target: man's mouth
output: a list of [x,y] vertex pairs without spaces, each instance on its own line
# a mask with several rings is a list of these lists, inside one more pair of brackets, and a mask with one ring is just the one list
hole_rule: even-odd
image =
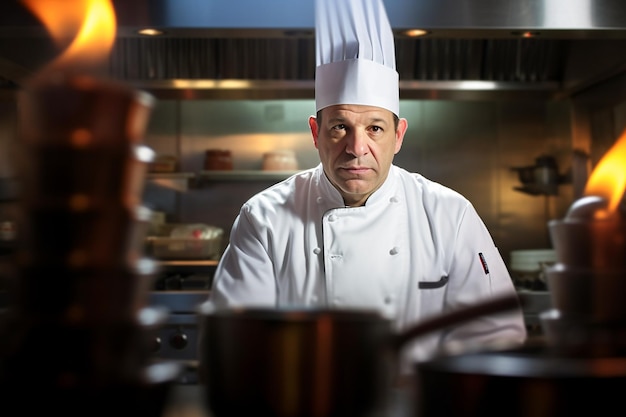
[[340,168],[340,169],[353,174],[362,174],[366,173],[370,171],[370,168],[362,166],[352,166],[348,167],[344,167]]

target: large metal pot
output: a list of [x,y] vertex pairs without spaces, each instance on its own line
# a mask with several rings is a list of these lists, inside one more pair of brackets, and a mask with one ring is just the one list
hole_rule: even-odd
[[200,370],[200,382],[204,387],[207,406],[213,416],[268,416],[279,417],[374,416],[386,414],[390,390],[397,375],[396,355],[406,342],[431,331],[489,314],[504,311],[520,305],[516,296],[509,296],[448,313],[425,321],[400,334],[393,332],[390,321],[375,312],[359,310],[284,310],[265,308],[256,308],[216,310],[208,301],[200,306],[199,313],[201,335],[199,348]]
[[436,358],[432,360],[415,364],[416,388],[415,415],[419,417],[570,417],[574,415],[608,415],[619,414],[624,405],[621,394],[626,388],[626,357],[612,356],[573,356],[561,354],[548,347],[528,345],[517,349],[479,352]]

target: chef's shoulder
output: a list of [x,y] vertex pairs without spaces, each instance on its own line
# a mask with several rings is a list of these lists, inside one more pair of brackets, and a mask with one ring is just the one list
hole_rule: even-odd
[[463,212],[472,206],[470,201],[459,192],[449,187],[428,178],[421,174],[407,171],[401,168],[396,171],[401,178],[407,195],[407,201],[410,205],[412,200],[416,204],[421,204],[428,210],[449,212],[447,213]]
[[260,216],[264,217],[281,216],[288,212],[296,211],[309,194],[310,185],[314,180],[314,172],[311,170],[305,170],[291,176],[259,192],[248,199],[242,207],[242,212],[249,216]]

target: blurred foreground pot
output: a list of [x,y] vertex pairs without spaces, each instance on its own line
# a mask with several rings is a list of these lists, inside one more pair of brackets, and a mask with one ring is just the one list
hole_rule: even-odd
[[626,357],[598,357],[566,356],[557,354],[550,349],[529,346],[508,351],[482,352],[439,358],[415,365],[416,375],[416,416],[421,417],[493,417],[497,416],[520,417],[570,417],[574,415],[611,415],[623,408],[623,399],[620,394],[626,386]]
[[395,363],[400,349],[406,342],[434,330],[520,306],[516,296],[493,300],[436,317],[422,322],[400,334],[393,333],[390,322],[375,312],[360,310],[281,310],[273,308],[256,308],[217,310],[208,302],[201,305],[199,310],[201,335],[199,355],[200,363],[200,379],[205,388],[206,404],[212,416],[302,417],[351,416],[387,416],[389,396],[398,367]]

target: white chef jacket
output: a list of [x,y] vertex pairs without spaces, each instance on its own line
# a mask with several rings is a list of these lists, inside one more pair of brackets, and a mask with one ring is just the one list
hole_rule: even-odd
[[[209,298],[218,307],[249,305],[288,307],[296,306],[376,309],[392,321],[394,329],[399,331],[426,317],[439,314],[446,310],[474,304],[487,297],[515,291],[507,269],[486,227],[469,201],[458,193],[426,178],[393,165],[385,182],[361,207],[346,207],[340,194],[328,180],[321,165],[299,173],[253,196],[242,207],[233,225],[229,243],[218,265]],[[409,343],[403,354],[405,363],[427,359],[458,342],[479,344],[501,340],[522,343],[526,336],[523,316],[520,310],[481,318],[455,328],[431,333]]]

